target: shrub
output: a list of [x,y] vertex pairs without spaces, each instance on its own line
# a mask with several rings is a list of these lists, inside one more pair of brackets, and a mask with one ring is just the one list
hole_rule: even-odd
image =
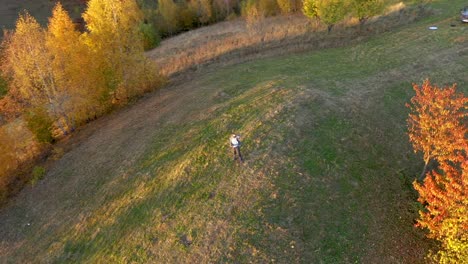
[[159,4],[157,11],[158,20],[156,24],[158,26],[159,30],[162,34],[168,35],[172,35],[176,33],[180,30],[179,20],[178,17],[180,9],[178,5],[172,0],[161,0],[157,3]]
[[430,252],[429,257],[436,263],[464,263],[464,261],[468,260],[468,200],[463,203],[460,203],[456,208],[452,209],[453,216],[444,220],[441,229],[443,235],[439,240],[442,242],[441,247],[437,253]]
[[32,168],[32,161],[40,155],[44,149],[41,148],[37,142],[34,135],[30,132],[25,121],[21,118],[18,118],[4,125],[0,126],[0,205],[5,198],[6,198],[20,187],[24,183],[26,178],[30,178],[29,175],[24,175],[23,172],[30,172]]
[[304,0],[303,5],[302,11],[304,15],[310,18],[315,18],[318,16],[317,9],[317,0]]
[[189,4],[189,8],[195,13],[196,17],[196,19],[199,25],[204,25],[213,22],[213,17],[214,19],[213,12],[213,8],[210,0],[197,0],[195,1],[191,1]]
[[243,2],[242,1],[241,13],[242,17],[244,17],[245,18],[247,22],[251,23],[260,19],[261,14],[258,8],[255,0],[247,0]]
[[36,137],[39,142],[44,142],[49,143],[53,141],[52,132],[52,126],[53,122],[47,112],[44,108],[35,108],[27,112],[25,116],[26,121],[27,125],[30,130]]
[[292,13],[297,11],[300,9],[302,2],[299,0],[277,0],[277,4],[281,12],[284,14]]
[[7,86],[7,82],[0,76],[0,98],[1,98],[6,95],[8,90]]
[[328,26],[328,32],[330,32],[333,26],[337,23],[341,21],[346,17],[348,9],[348,3],[340,0],[322,0],[317,2],[317,14],[321,21]]
[[197,23],[196,10],[190,5],[185,4],[180,8],[179,17],[181,30],[189,30],[193,28],[194,28]]
[[379,14],[383,11],[384,7],[384,3],[383,0],[352,0],[351,3],[352,11],[354,14],[359,20],[361,24],[363,24],[371,17],[375,16]]
[[144,48],[145,50],[149,50],[154,48],[158,45],[160,44],[161,38],[158,32],[152,23],[142,23],[140,26],[140,30],[143,37],[143,42]]
[[225,19],[232,14],[235,13],[236,3],[236,1],[230,0],[214,0],[213,3],[213,9],[216,21],[224,20]]
[[32,186],[36,185],[39,180],[43,179],[44,176],[46,172],[45,168],[41,166],[35,166],[33,169],[32,173],[32,177],[30,182]]
[[277,4],[276,0],[248,0],[242,3],[242,8],[241,12],[242,16],[246,19],[248,23],[251,23],[262,19],[268,16],[272,16],[279,13],[279,8]]
[[11,170],[17,166],[17,159],[13,154],[15,149],[13,145],[14,141],[8,134],[4,133],[5,129],[0,129],[0,148],[2,151],[0,154],[0,203],[7,198],[8,192],[8,186],[11,181]]
[[278,5],[276,0],[258,0],[259,11],[263,13],[263,17],[266,17],[275,15],[279,13],[280,9]]

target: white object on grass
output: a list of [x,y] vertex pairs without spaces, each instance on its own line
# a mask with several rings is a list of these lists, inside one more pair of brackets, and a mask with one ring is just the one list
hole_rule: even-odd
[[430,26],[429,29],[432,30],[436,30],[439,28],[436,26]]

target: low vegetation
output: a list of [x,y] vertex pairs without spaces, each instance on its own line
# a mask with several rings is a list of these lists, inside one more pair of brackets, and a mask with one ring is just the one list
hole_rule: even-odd
[[407,6],[403,4],[389,6],[385,11],[382,16],[373,18],[363,25],[356,19],[349,19],[334,26],[334,30],[327,34],[327,26],[298,14],[287,16],[278,16],[266,18],[253,24],[249,24],[241,20],[220,23],[219,25],[195,30],[186,33],[169,39],[163,40],[158,48],[148,52],[148,56],[156,61],[162,74],[169,76],[183,72],[194,70],[204,65],[211,64],[227,64],[238,63],[262,57],[268,57],[325,48],[338,47],[361,41],[368,37],[394,29],[414,22],[425,17],[432,15],[433,10],[426,6]]
[[5,95],[7,94],[8,88],[6,81],[2,78],[0,76],[0,99]]

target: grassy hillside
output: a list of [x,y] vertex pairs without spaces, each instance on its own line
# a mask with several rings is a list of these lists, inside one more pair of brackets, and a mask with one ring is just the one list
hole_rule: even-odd
[[[468,29],[466,25],[450,26],[462,1],[434,1],[437,14],[413,25],[373,38],[369,41],[348,47],[267,59],[219,69],[211,68],[180,79],[129,108],[113,114],[83,129],[69,143],[75,146],[52,165],[43,181],[25,190],[0,211],[0,263],[43,262],[116,263],[217,263],[221,262],[240,263],[421,263],[432,242],[425,239],[423,233],[412,226],[419,207],[411,183],[422,168],[421,157],[414,155],[405,133],[407,110],[404,105],[412,95],[411,82],[421,83],[425,77],[440,85],[456,82],[464,92],[468,92]],[[232,131],[242,135],[246,164],[233,163],[227,140]],[[427,30],[429,25],[438,25],[437,31]]]

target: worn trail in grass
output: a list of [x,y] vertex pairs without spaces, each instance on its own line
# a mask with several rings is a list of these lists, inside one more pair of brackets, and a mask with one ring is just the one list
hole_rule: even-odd
[[[145,98],[133,106],[113,114],[85,128],[76,135],[77,145],[50,168],[44,180],[25,190],[0,212],[0,263],[38,262],[197,263],[227,262],[286,263],[421,263],[431,244],[412,224],[418,209],[411,183],[421,168],[420,158],[414,155],[407,141],[405,120],[407,113],[404,105],[412,95],[411,82],[420,83],[426,76],[439,85],[456,82],[466,92],[468,88],[467,27],[449,27],[453,18],[446,15],[453,7],[447,4],[438,16],[392,33],[388,33],[356,46],[262,60],[221,69],[201,71],[189,81],[181,80]],[[227,139],[232,131],[242,135],[246,163],[242,165],[233,162]],[[426,30],[429,23],[440,26],[436,32]]]

